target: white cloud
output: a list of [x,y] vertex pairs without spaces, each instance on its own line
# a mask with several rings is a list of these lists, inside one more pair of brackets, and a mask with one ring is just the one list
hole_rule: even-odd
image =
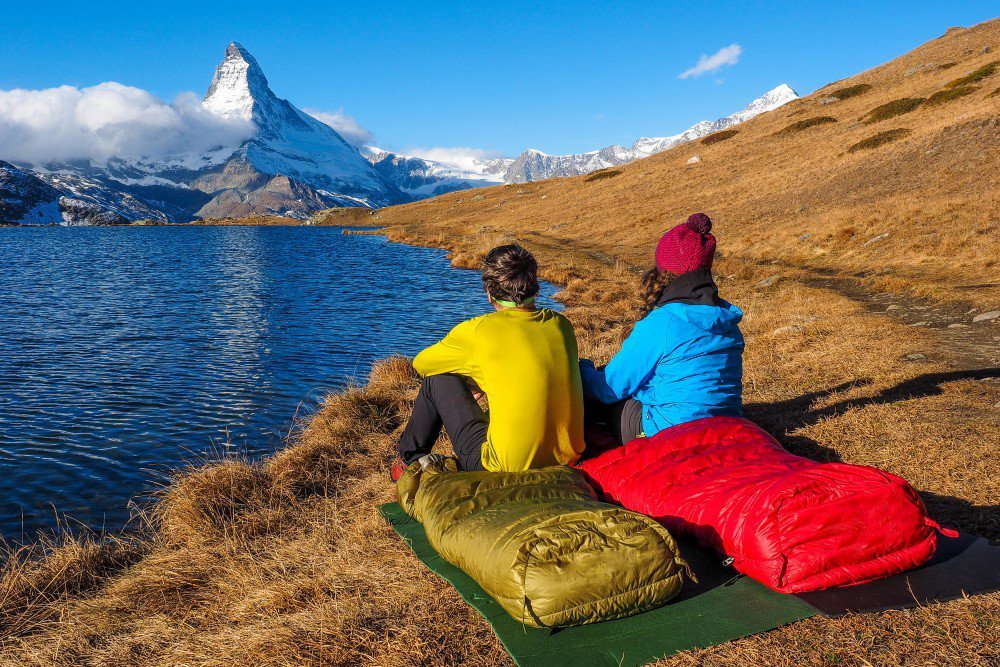
[[702,55],[695,66],[685,71],[679,75],[679,78],[684,79],[691,77],[698,77],[704,74],[717,71],[723,67],[735,65],[743,51],[742,47],[735,43],[721,49],[711,56],[706,55]]
[[357,147],[372,145],[375,140],[374,134],[359,124],[355,118],[344,113],[342,109],[335,112],[325,112],[313,109],[303,109],[306,113],[331,127],[336,131],[349,143]]
[[87,158],[101,162],[113,157],[154,159],[189,153],[202,153],[222,146],[235,148],[255,131],[253,124],[243,119],[227,119],[208,112],[193,93],[180,94],[173,103],[168,104],[147,91],[113,82],[105,82],[92,87],[80,88],[69,86],[38,90],[13,89],[0,92],[0,159],[37,163]]
[[475,169],[474,160],[489,159],[503,157],[501,152],[468,147],[439,147],[421,148],[417,147],[406,150],[403,154],[456,165],[464,169]]

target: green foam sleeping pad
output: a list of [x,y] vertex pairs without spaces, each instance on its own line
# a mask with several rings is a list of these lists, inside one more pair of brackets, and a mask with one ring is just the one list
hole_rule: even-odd
[[564,465],[516,473],[458,472],[455,459],[444,459],[422,470],[417,462],[410,466],[397,483],[397,494],[404,511],[422,523],[430,543],[444,559],[465,571],[514,618],[531,627],[566,627],[626,617],[665,604],[682,589],[682,577],[687,568],[671,535],[658,523],[645,516],[597,500],[596,493],[580,472]]

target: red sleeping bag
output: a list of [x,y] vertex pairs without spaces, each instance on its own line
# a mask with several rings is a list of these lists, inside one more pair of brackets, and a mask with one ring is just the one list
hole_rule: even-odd
[[710,417],[669,428],[650,438],[640,438],[580,464],[609,500],[657,519],[673,532],[687,535],[732,557],[735,569],[780,592],[791,593],[862,583],[912,569],[926,562],[935,553],[937,525],[928,516],[914,489],[903,479],[871,467],[836,463],[819,463],[786,452],[773,437],[748,420],[732,417]]

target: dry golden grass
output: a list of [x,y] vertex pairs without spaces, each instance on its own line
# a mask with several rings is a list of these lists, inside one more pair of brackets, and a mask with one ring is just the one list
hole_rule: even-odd
[[[595,182],[584,177],[460,193],[367,215],[331,213],[319,219],[383,225],[392,239],[450,249],[455,265],[474,267],[490,247],[516,238],[537,254],[545,278],[565,285],[561,293],[585,355],[603,361],[613,354],[634,306],[633,287],[659,233],[694,210],[706,210],[718,224],[720,290],[745,310],[747,414],[777,435],[791,451],[814,458],[875,465],[905,477],[918,488],[932,515],[951,526],[999,539],[1000,478],[996,323],[949,330],[944,321],[969,321],[966,310],[997,308],[998,129],[995,104],[982,91],[911,114],[913,134],[875,150],[851,154],[846,149],[871,134],[862,123],[844,120],[773,138],[798,113],[817,114],[826,89],[741,126],[738,137],[699,149],[703,162],[689,166],[690,145],[621,167],[618,175]],[[453,591],[421,566],[375,512],[376,505],[394,497],[384,471],[417,387],[408,361],[394,357],[375,367],[367,384],[330,397],[281,452],[260,464],[228,459],[182,472],[151,509],[140,534],[131,540],[68,540],[63,546],[39,545],[10,558],[0,580],[0,663],[15,665],[510,665],[489,627]],[[668,659],[670,665],[996,665],[1000,632],[1000,593],[921,608],[829,620],[815,618],[779,630]],[[963,70],[972,74],[989,63],[982,47],[1000,48],[1000,20],[948,34],[893,62],[828,88],[870,85],[869,91],[827,105],[841,119],[859,118],[893,98],[930,96]],[[909,320],[886,313],[885,297],[892,301]],[[923,314],[934,326],[912,327],[906,323]]]

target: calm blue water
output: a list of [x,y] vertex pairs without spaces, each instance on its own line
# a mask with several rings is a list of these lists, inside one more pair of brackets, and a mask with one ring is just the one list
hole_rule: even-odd
[[326,392],[342,386],[347,378],[364,376],[373,360],[393,352],[411,355],[442,336],[454,323],[487,310],[478,272],[450,269],[444,252],[393,244],[378,236],[342,235],[338,228],[284,227],[209,227],[71,228],[0,228],[0,535],[17,541],[56,524],[56,511],[87,527],[117,529],[127,521],[129,499],[149,491],[172,468],[210,453],[234,449],[256,456],[279,448],[295,414],[311,411]]

